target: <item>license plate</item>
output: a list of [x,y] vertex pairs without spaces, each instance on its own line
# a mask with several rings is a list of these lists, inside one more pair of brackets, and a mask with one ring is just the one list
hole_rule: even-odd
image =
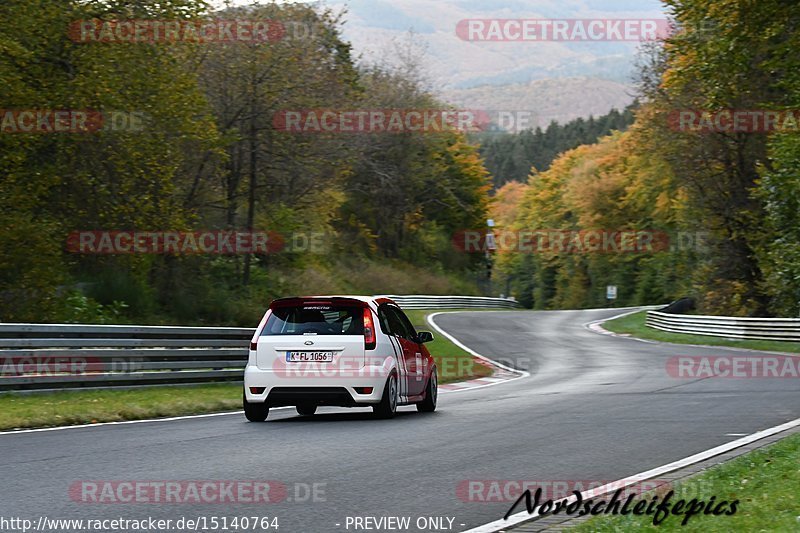
[[332,362],[335,352],[331,351],[290,351],[286,353],[286,362]]

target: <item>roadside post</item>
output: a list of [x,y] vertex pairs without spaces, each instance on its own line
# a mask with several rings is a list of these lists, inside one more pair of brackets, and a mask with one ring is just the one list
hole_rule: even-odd
[[615,285],[608,285],[606,288],[606,298],[609,306],[611,306],[612,302],[617,299],[617,286]]
[[495,223],[493,219],[487,219],[487,225],[488,229],[486,235],[486,243],[485,250],[487,285],[487,294],[492,295],[492,285],[491,281],[493,264],[492,254],[496,251],[497,247],[493,230]]

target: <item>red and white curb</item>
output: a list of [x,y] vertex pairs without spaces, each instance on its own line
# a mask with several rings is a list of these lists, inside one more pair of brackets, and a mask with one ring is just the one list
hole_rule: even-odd
[[438,387],[440,392],[452,392],[471,389],[493,385],[513,380],[523,376],[514,373],[503,371],[497,371],[492,376],[460,382],[441,384]]
[[[586,323],[584,327],[595,333],[603,335],[624,338],[639,342],[651,344],[671,344],[671,343],[638,338],[631,335],[612,332],[602,327],[603,323],[632,314],[639,311],[644,310],[656,309],[663,306],[644,306],[607,318]],[[800,354],[770,350],[757,350],[749,348],[736,347],[732,346],[699,344],[691,343],[672,344],[674,346],[681,346],[701,348],[723,349],[729,351],[763,354],[780,355],[794,357],[800,357]]]
[[499,363],[480,354],[466,346],[451,335],[443,330],[435,323],[434,318],[447,312],[439,312],[430,314],[426,317],[427,323],[441,335],[463,350],[469,353],[475,358],[475,362],[491,369],[493,375],[485,377],[464,381],[444,384],[440,384],[438,387],[441,392],[458,392],[477,389],[504,383],[529,376],[528,372],[515,369]]
[[586,328],[595,333],[608,336],[628,338],[634,340],[651,344],[655,344],[656,342],[633,337],[629,334],[621,334],[610,331],[602,327],[603,323],[639,312],[643,310],[656,309],[664,306],[644,306],[607,318],[605,318],[584,324]]

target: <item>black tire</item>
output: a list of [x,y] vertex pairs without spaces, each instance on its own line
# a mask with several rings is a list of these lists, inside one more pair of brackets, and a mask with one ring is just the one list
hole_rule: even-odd
[[310,416],[314,415],[317,409],[317,405],[311,404],[302,404],[296,406],[297,414],[304,416]]
[[417,410],[420,412],[432,412],[436,409],[438,398],[438,380],[435,366],[432,371],[425,390],[425,398],[423,401],[416,403]]
[[269,407],[266,402],[258,403],[252,403],[247,401],[245,396],[243,394],[243,407],[245,415],[248,421],[253,422],[263,422],[267,419],[269,412]]
[[386,382],[381,400],[379,404],[373,405],[373,412],[378,418],[389,419],[395,416],[398,402],[397,393],[397,379],[395,374],[391,374]]

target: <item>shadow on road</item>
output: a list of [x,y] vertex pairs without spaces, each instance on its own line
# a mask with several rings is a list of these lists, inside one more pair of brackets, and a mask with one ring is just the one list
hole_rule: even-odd
[[383,420],[376,418],[372,412],[368,411],[341,412],[331,413],[318,413],[311,416],[302,416],[298,415],[281,418],[277,418],[273,420],[268,419],[266,423],[319,423],[332,422],[355,421],[364,421],[372,423],[388,422],[389,423],[397,422],[398,420],[429,419],[438,415],[438,413],[421,413],[409,410],[410,411],[398,411],[393,419],[387,420]]

